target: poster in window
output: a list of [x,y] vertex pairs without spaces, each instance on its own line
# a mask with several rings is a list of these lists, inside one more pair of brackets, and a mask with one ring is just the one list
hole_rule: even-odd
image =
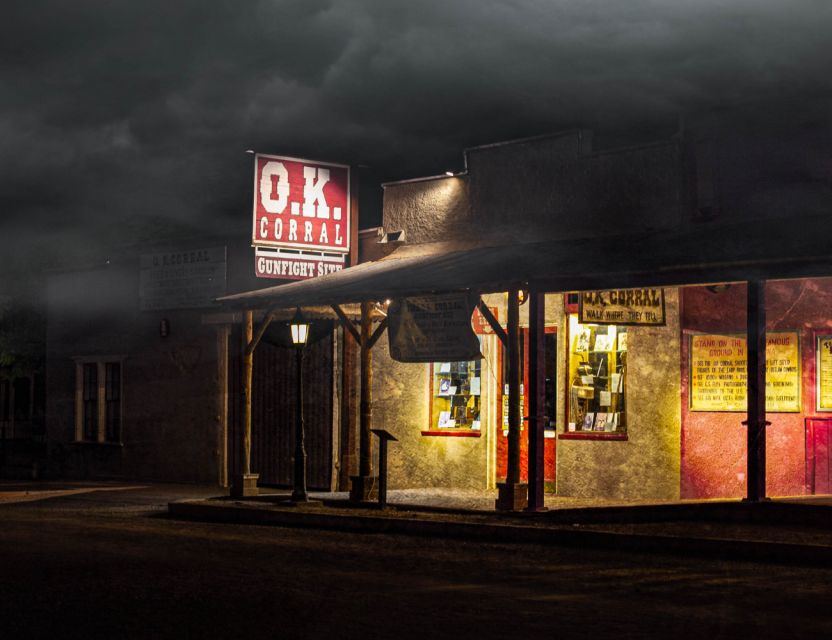
[[[747,362],[746,339],[740,335],[724,335],[705,334],[691,336],[689,360],[690,390],[690,410],[695,411],[709,411],[742,412],[747,410]],[[766,409],[771,412],[799,412],[801,407],[800,351],[798,334],[794,332],[769,332],[766,338]]]
[[816,366],[817,390],[817,411],[832,411],[832,335],[822,335],[817,337],[816,354],[817,363]]

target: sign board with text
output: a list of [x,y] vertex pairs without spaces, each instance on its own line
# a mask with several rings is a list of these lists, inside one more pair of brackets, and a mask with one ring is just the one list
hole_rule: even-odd
[[391,357],[396,361],[424,363],[437,362],[468,361],[482,358],[479,342],[472,328],[471,317],[476,298],[465,294],[441,294],[437,295],[412,297],[394,300],[388,308],[388,334]]
[[326,266],[319,269],[319,263],[339,264],[343,267],[345,257],[350,251],[351,216],[350,203],[350,166],[281,156],[255,154],[254,199],[252,230],[252,247],[282,252],[281,257],[269,256],[255,260],[255,269],[258,276],[285,279],[303,279],[331,272]]
[[[711,411],[739,412],[747,410],[747,361],[746,340],[743,335],[691,335],[690,342],[690,398],[689,403],[691,411]],[[770,412],[799,412],[801,408],[801,387],[800,348],[798,334],[793,332],[769,332],[766,337],[766,409]]]
[[215,299],[226,294],[226,247],[212,247],[199,249],[173,251],[140,255],[139,289],[140,309],[144,311],[209,307],[216,305]]
[[581,292],[579,302],[579,323],[584,324],[633,325],[644,325],[661,326],[666,324],[664,290],[660,288],[641,288],[639,289],[625,289],[590,291]]
[[816,352],[816,358],[817,400],[816,402],[818,411],[832,411],[832,335],[822,335],[817,337]]

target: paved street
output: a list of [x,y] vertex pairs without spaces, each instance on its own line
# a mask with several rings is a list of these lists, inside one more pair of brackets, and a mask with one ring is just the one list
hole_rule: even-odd
[[82,491],[78,485],[25,501],[0,500],[0,638],[387,638],[479,637],[494,638],[692,637],[703,638],[774,637],[828,637],[832,632],[831,570],[645,555],[628,555],[552,547],[474,543],[452,540],[172,521],[163,514],[168,497],[210,495],[211,489],[160,487]]

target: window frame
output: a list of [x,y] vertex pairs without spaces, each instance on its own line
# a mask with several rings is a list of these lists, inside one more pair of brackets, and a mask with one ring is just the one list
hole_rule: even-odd
[[[74,441],[78,443],[116,445],[122,445],[123,430],[124,378],[124,365],[125,355],[104,355],[102,356],[84,356],[74,357],[75,367],[75,435]],[[95,404],[96,408],[95,427],[95,439],[88,438],[85,427],[87,413],[85,404],[91,399],[86,397],[87,388],[84,371],[91,365],[95,365],[96,376],[95,385]],[[108,367],[112,371],[112,365],[118,365],[117,398],[112,398],[114,387],[109,384]],[[108,406],[113,407],[116,402],[116,429],[112,428],[112,411],[108,411]],[[108,437],[108,426],[115,435]]]

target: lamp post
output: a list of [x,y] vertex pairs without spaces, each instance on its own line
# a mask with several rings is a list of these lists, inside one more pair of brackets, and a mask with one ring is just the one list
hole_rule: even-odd
[[306,454],[304,442],[302,371],[303,367],[303,351],[308,339],[310,326],[301,313],[301,309],[297,308],[296,312],[290,323],[291,336],[296,354],[296,423],[294,469],[294,486],[291,498],[293,502],[308,502],[306,483]]

